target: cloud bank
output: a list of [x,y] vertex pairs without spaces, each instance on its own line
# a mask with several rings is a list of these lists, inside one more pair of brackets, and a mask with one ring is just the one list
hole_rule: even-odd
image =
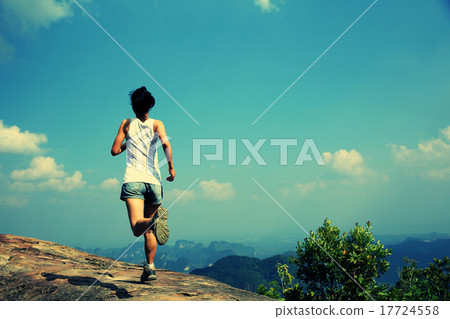
[[32,159],[29,168],[21,170],[13,170],[10,175],[13,182],[10,186],[10,190],[18,192],[24,192],[45,191],[52,190],[60,192],[66,192],[83,188],[87,184],[82,178],[82,173],[76,170],[73,175],[69,176],[63,169],[63,165],[58,165],[52,157],[47,157],[39,156]]
[[11,178],[14,180],[18,180],[22,181],[26,180],[30,181],[33,180],[53,178],[60,178],[65,176],[63,169],[63,165],[58,165],[53,158],[49,157],[38,156],[38,157],[33,158],[28,169],[20,170],[15,170],[11,172]]
[[105,180],[104,180],[100,186],[101,189],[108,190],[118,190],[120,186],[120,182],[115,178],[109,178]]
[[179,203],[185,203],[193,200],[197,198],[197,194],[194,190],[190,190],[186,191],[181,189],[173,189],[168,191],[164,191],[164,199],[170,201],[170,203],[177,201],[177,205]]
[[231,199],[235,197],[235,190],[230,182],[220,183],[215,180],[211,180],[209,181],[201,181],[199,185],[200,191],[202,197],[214,201],[223,201]]
[[423,178],[435,180],[439,180],[450,179],[450,125],[445,128],[439,130],[439,137],[419,142],[416,148],[409,148],[403,145],[389,144],[394,161],[399,165],[409,170],[410,173],[421,175]]
[[350,152],[344,149],[341,149],[332,154],[328,152],[323,153],[323,157],[326,164],[331,166],[332,169],[342,174],[353,176],[361,176],[366,175],[372,172],[365,166],[363,158],[361,154],[354,149],[350,150]]
[[288,196],[292,195],[298,197],[303,197],[313,191],[324,188],[326,187],[326,183],[324,181],[320,180],[316,180],[308,183],[297,183],[297,182],[293,184],[292,188],[282,188],[278,191],[281,195],[286,196]]
[[51,24],[59,21],[60,20],[73,15],[73,11],[71,8],[73,1],[69,0],[58,1],[54,0],[2,0],[0,3],[3,13],[3,19],[11,28],[19,28],[20,31],[24,33],[37,30],[40,28],[49,28]]
[[43,152],[39,145],[47,142],[47,136],[44,134],[39,134],[31,133],[27,131],[22,132],[19,127],[15,126],[7,127],[0,119],[0,153],[5,153],[28,154]]

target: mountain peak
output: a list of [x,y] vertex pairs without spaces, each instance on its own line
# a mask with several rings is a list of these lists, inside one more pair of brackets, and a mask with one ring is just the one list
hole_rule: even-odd
[[[0,234],[0,300],[75,300],[87,290],[80,300],[249,300],[271,300],[269,298],[229,286],[216,280],[200,276],[179,273],[161,269],[157,270],[158,279],[150,283],[142,283],[138,280],[143,269],[138,265],[118,261],[106,272],[108,268],[115,260],[91,254],[66,246],[47,241],[11,235]],[[105,273],[88,291],[88,289],[105,271]]]

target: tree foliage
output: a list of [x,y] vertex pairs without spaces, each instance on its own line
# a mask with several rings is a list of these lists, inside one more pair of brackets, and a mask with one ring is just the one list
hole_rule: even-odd
[[263,284],[259,285],[257,288],[257,292],[258,294],[266,296],[273,299],[280,300],[284,300],[281,296],[281,294],[279,290],[279,286],[277,282],[275,281],[273,281],[269,283],[269,287],[268,288]]
[[347,233],[341,233],[338,227],[332,225],[330,220],[326,219],[323,224],[316,232],[310,232],[310,237],[306,238],[303,243],[298,243],[296,258],[290,260],[298,266],[297,277],[304,283],[302,299],[313,300],[370,300],[376,296],[385,293],[387,286],[377,284],[376,279],[389,269],[389,263],[386,259],[391,254],[391,250],[384,247],[379,241],[375,242],[369,221],[364,227],[358,224]]
[[420,301],[424,300],[433,301],[450,300],[450,296],[449,292],[450,286],[450,259],[446,257],[442,260],[436,259],[426,267],[423,269],[417,267],[417,261],[405,258],[404,260],[405,264],[399,274],[399,280],[396,284],[390,291],[391,298],[397,300],[416,301]]
[[398,281],[394,287],[378,283],[377,279],[389,269],[389,263],[386,258],[392,254],[391,250],[384,247],[379,241],[375,242],[369,221],[364,227],[358,224],[347,233],[343,233],[326,218],[324,222],[315,233],[311,232],[309,237],[297,245],[296,257],[291,257],[290,262],[298,266],[298,270],[296,274],[299,283],[293,284],[293,276],[289,274],[289,269],[287,265],[277,264],[277,270],[281,283],[271,282],[269,289],[262,285],[258,286],[258,293],[280,300],[417,300],[450,300],[449,292],[450,280],[449,272],[450,268],[450,259],[446,257],[442,260],[436,259],[427,267],[423,269],[418,268],[416,261],[405,259],[405,265],[400,272]]

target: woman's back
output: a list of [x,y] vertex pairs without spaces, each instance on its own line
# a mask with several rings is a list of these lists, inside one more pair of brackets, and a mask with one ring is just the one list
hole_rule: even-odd
[[137,118],[134,118],[129,120],[126,137],[127,161],[127,165],[124,178],[124,183],[129,182],[144,182],[154,184],[161,185],[161,176],[158,163],[157,144],[158,137],[154,129],[155,120],[150,118],[144,121]]

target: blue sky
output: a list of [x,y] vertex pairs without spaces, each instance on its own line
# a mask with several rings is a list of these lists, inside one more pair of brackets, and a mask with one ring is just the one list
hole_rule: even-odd
[[[40,238],[74,246],[123,246],[133,240],[124,205],[118,198],[125,165],[125,156],[111,158],[110,147],[122,119],[133,116],[128,99],[129,90],[145,85],[156,98],[156,106],[150,115],[164,122],[172,143],[177,174],[175,182],[164,184],[165,198],[164,206],[168,207],[198,178],[197,182],[171,207],[169,221],[172,239],[244,241],[270,237],[288,237],[294,244],[306,235],[253,180],[257,181],[307,230],[316,229],[326,216],[344,230],[370,219],[377,234],[395,234],[435,232],[448,233],[450,170],[450,6],[448,1],[399,0],[395,1],[379,0],[268,112],[252,125],[265,109],[374,2],[357,0],[277,1],[260,0],[128,1],[85,0],[79,2],[197,121],[199,126],[175,103],[71,0],[0,0],[0,232]],[[237,165],[228,165],[228,147],[224,149],[224,161],[208,161],[203,157],[200,166],[193,166],[193,140],[206,139],[237,140]],[[306,138],[312,139],[326,162],[325,167],[308,160],[300,167],[294,163]],[[260,167],[253,158],[249,165],[240,165],[248,153],[240,139],[247,139],[254,145],[261,139],[267,139],[259,152],[268,164]],[[271,139],[296,139],[299,145],[288,147],[288,165],[280,165],[280,148],[269,144]],[[204,154],[213,152],[212,147],[205,147]]]

